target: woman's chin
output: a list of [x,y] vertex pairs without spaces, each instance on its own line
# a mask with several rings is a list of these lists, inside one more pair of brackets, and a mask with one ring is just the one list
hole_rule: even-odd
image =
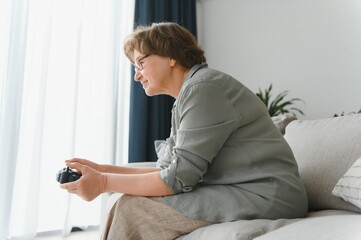
[[155,93],[150,90],[151,89],[145,88],[143,85],[143,88],[147,96],[153,96],[157,94],[153,94]]

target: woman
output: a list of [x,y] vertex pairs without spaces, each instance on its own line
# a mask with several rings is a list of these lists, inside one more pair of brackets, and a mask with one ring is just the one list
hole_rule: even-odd
[[91,200],[105,192],[117,192],[124,193],[111,210],[103,239],[173,239],[201,227],[214,223],[246,219],[265,218],[270,219],[304,217],[307,211],[307,196],[303,185],[299,177],[297,164],[290,148],[277,128],[273,123],[264,104],[248,89],[238,81],[227,74],[208,68],[204,54],[191,33],[176,23],[160,23],[145,27],[139,27],[125,40],[124,49],[126,55],[135,67],[135,80],[142,84],[147,96],[166,94],[176,98],[172,112],[172,125],[170,137],[163,143],[156,168],[133,168],[117,166],[101,165],[82,159],[66,160],[68,166],[81,172],[83,176],[79,181],[61,185],[70,192],[77,194],[86,200]]

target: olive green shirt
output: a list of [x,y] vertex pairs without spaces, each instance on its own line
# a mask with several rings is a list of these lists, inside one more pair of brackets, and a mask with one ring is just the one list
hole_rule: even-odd
[[238,81],[232,77],[219,71],[208,68],[206,64],[194,66],[188,73],[172,111],[172,125],[170,137],[165,141],[164,150],[159,156],[157,166],[161,168],[160,175],[165,184],[172,189],[175,195],[162,198],[166,203],[186,216],[212,222],[221,222],[234,220],[263,218],[270,219],[304,217],[307,211],[307,195],[298,173],[298,168],[291,149],[271,119],[264,104],[259,100],[257,96]]

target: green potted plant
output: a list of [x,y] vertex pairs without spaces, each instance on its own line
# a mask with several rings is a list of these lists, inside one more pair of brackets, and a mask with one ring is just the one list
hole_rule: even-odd
[[272,84],[270,84],[270,86],[262,91],[260,88],[259,90],[256,94],[260,99],[266,106],[268,109],[269,114],[271,117],[280,115],[285,114],[291,114],[295,116],[297,112],[298,113],[302,115],[304,115],[303,111],[298,108],[294,106],[296,102],[302,101],[303,103],[303,100],[299,98],[292,98],[288,100],[284,100],[287,95],[289,91],[284,91],[280,93],[273,99],[272,98]]
[[[356,112],[356,111],[351,112],[346,115],[355,114],[361,114],[361,108],[360,110]],[[333,117],[336,117],[343,116],[346,114],[343,112],[340,114],[334,114]]]

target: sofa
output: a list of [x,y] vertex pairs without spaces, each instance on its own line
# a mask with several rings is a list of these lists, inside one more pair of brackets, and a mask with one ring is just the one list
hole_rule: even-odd
[[[293,151],[299,167],[299,172],[307,190],[309,205],[309,212],[306,218],[273,220],[267,219],[241,220],[215,224],[195,230],[187,235],[179,237],[178,240],[248,240],[252,239],[261,240],[341,240],[361,240],[361,114],[354,114],[345,116],[311,120],[299,120],[289,116],[279,116],[273,118],[274,122],[283,134]],[[119,196],[114,194],[108,202],[109,209]],[[149,166],[155,163],[145,163],[143,164],[135,164],[135,166]]]

